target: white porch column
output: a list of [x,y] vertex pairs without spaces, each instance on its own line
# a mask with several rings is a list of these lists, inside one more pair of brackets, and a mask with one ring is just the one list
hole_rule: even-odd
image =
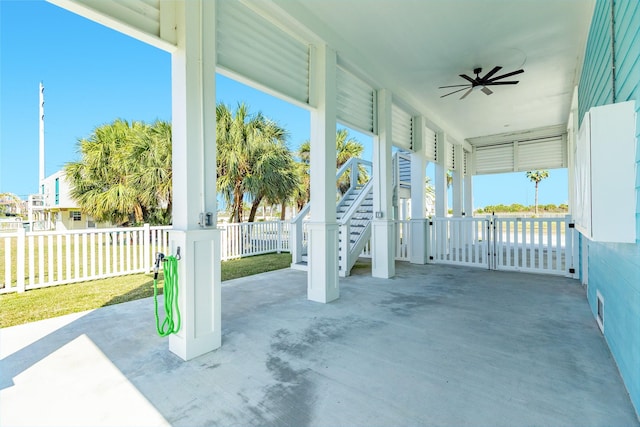
[[[216,160],[215,41],[215,13],[216,5],[214,1],[190,0],[176,2],[176,13],[178,48],[172,55],[173,222],[173,228],[170,235],[170,255],[175,255],[179,246],[181,258],[178,264],[179,286],[179,307],[182,321],[180,332],[169,337],[169,349],[186,361],[221,346],[221,319],[220,234],[216,227]],[[200,226],[199,222],[201,212],[211,212],[212,226]]]
[[419,116],[413,118],[413,147],[415,151],[411,155],[411,191],[410,234],[411,249],[410,252],[410,262],[414,264],[426,264],[428,257],[426,246],[426,233],[427,221],[425,218],[425,196],[426,162],[424,154],[424,133],[425,125],[423,117]]
[[372,222],[372,277],[389,278],[395,276],[395,225],[393,220],[392,159],[391,149],[392,145],[392,99],[391,92],[383,89],[378,91],[377,102],[378,134],[374,137],[373,156],[373,202],[374,218]]
[[447,144],[445,132],[438,132],[436,138],[436,146],[437,152],[436,156],[438,161],[435,165],[435,194],[436,198],[435,205],[435,209],[436,217],[446,217],[448,213],[447,177],[446,154]]
[[455,143],[454,148],[455,168],[452,172],[453,181],[452,184],[452,191],[453,217],[461,217],[463,210],[463,158],[464,154],[462,145]]
[[318,46],[316,50],[316,64],[312,77],[316,92],[317,108],[311,111],[310,172],[311,185],[310,190],[311,204],[310,221],[308,225],[309,240],[308,287],[308,300],[325,303],[339,298],[338,260],[338,226],[336,219],[336,126],[337,103],[336,82],[336,53],[327,46]]
[[473,204],[473,172],[474,170],[473,157],[472,153],[467,153],[467,162],[466,173],[464,176],[464,209],[465,217],[472,218],[474,209]]

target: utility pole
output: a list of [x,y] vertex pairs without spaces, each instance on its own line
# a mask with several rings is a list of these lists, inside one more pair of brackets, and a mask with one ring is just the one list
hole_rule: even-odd
[[39,183],[38,181],[39,189],[39,193],[43,194],[43,189],[42,185],[45,178],[45,156],[44,133],[44,87],[42,82],[40,82],[39,87],[39,153]]

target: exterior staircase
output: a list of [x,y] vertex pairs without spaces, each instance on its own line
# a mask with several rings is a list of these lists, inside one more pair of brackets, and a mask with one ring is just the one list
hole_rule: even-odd
[[[360,159],[352,158],[340,168],[336,175],[337,179],[347,170],[351,169],[351,180],[349,189],[339,200],[336,206],[336,220],[339,225],[338,248],[338,254],[339,276],[344,277],[349,275],[353,266],[369,241],[371,236],[371,222],[374,216],[373,207],[373,189],[372,174],[369,175],[369,181],[364,184],[357,182],[357,171],[359,167],[363,166],[371,170],[371,162]],[[307,270],[309,261],[307,235],[305,223],[310,211],[310,203],[308,203],[292,221],[290,240],[290,246],[292,254],[292,261],[291,268],[302,270]],[[410,157],[405,153],[396,153],[393,164],[394,192],[396,198],[402,193],[410,192]]]
[[344,277],[349,276],[351,269],[362,252],[371,235],[371,221],[373,218],[373,191],[372,180],[362,187],[358,186],[346,193],[338,205],[336,218],[339,225],[340,223],[338,241],[339,239],[339,276]]

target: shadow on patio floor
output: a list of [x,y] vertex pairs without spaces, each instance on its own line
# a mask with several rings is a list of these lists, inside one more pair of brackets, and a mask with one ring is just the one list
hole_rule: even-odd
[[223,283],[223,348],[185,363],[168,351],[168,341],[155,335],[152,298],[106,307],[93,311],[0,330],[0,424],[7,425],[303,425],[640,425],[613,360],[589,310],[582,287],[576,281],[557,277],[442,266],[417,266],[397,262],[397,277],[387,280],[372,278],[366,264],[341,282],[341,299],[326,305],[306,301],[306,272],[282,270]]

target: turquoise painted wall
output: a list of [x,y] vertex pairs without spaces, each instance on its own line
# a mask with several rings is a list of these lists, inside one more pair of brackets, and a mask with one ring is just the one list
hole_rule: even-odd
[[[636,410],[640,415],[640,120],[636,120],[636,244],[589,243],[588,290],[587,295],[592,312],[596,317],[596,291],[600,292],[604,299],[604,334]],[[597,0],[589,35],[578,93],[580,120],[589,108],[612,103],[615,95],[615,102],[635,100],[638,117],[640,113],[640,1],[636,0]],[[614,22],[615,80],[612,71],[611,28],[611,1],[614,5]]]

